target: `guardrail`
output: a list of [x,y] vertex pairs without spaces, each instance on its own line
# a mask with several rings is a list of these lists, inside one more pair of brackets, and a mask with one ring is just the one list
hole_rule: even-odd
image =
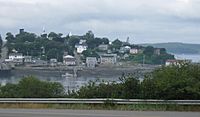
[[200,105],[200,100],[151,100],[133,99],[85,99],[67,98],[0,98],[0,104],[4,104],[7,103],[11,104],[18,103],[28,103],[45,104],[103,104],[107,103],[118,104],[167,104],[184,105]]

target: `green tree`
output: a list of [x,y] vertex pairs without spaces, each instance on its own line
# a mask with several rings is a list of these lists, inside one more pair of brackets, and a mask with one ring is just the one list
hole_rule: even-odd
[[87,40],[93,40],[94,38],[94,33],[92,31],[88,31],[83,37],[84,38]]
[[67,43],[72,47],[70,48],[75,48],[75,45],[78,44],[81,38],[78,36],[72,36],[69,38],[69,42]]
[[83,54],[85,58],[88,57],[94,57],[98,58],[100,56],[95,52],[97,51],[89,49],[84,51],[83,51],[82,55]]
[[157,88],[158,93],[159,95],[159,99],[200,99],[200,66],[198,65],[194,65],[186,63],[181,63],[178,65],[170,66],[161,68],[153,72],[152,76],[155,81],[155,85]]
[[14,35],[10,32],[6,33],[6,38],[5,38],[9,44],[10,43],[13,42],[15,39]]
[[117,49],[121,49],[119,48],[121,47],[123,43],[118,39],[117,39],[113,41],[112,44],[113,48]]
[[46,98],[57,97],[61,97],[65,95],[65,92],[63,86],[59,83],[54,83],[43,81],[41,81],[35,78],[36,77],[28,76],[30,77],[26,77],[21,80],[20,81],[18,84],[6,84],[6,85],[1,87],[0,92],[2,93],[2,97],[12,97],[29,98]]
[[141,83],[141,92],[140,97],[143,99],[159,99],[157,91],[157,88],[155,82],[152,78],[152,76],[151,78],[148,74]]
[[48,38],[50,38],[55,41],[60,42],[64,43],[62,42],[64,42],[64,38],[62,38],[62,35],[64,34],[60,33],[56,34],[55,32],[50,32],[48,36]]
[[154,53],[154,48],[152,46],[148,46],[144,49],[143,53],[148,56],[152,56]]
[[36,34],[27,32],[25,32],[23,33],[18,34],[15,36],[16,38],[15,42],[16,41],[22,43],[26,42],[27,43],[34,42],[36,38]]
[[3,41],[1,35],[0,36],[0,49],[2,47],[3,43]]
[[104,37],[104,38],[101,39],[101,44],[105,43],[103,44],[109,44],[109,39]]
[[121,75],[123,76],[119,79],[122,81],[122,85],[123,89],[122,89],[123,91],[122,96],[123,94],[123,98],[130,99],[135,99],[139,98],[140,92],[140,83],[139,79],[135,76],[130,74],[131,75]]
[[4,98],[8,98],[19,97],[18,89],[18,85],[14,84],[11,84],[9,83],[4,86],[1,86],[0,89],[0,97]]

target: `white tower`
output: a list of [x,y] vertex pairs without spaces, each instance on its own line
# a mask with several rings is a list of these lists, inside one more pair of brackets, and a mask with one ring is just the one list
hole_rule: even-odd
[[70,38],[72,35],[72,33],[70,31],[68,35]]
[[42,33],[43,34],[41,35],[46,34],[45,27],[43,25]]

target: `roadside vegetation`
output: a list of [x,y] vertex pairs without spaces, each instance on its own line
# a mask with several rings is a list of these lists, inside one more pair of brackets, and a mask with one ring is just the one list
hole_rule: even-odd
[[200,100],[200,65],[194,64],[183,63],[183,64],[165,67],[165,66],[154,71],[152,73],[146,74],[144,80],[140,81],[138,77],[133,74],[124,75],[118,79],[122,80],[120,83],[115,82],[109,83],[111,82],[101,81],[100,83],[90,82],[86,85],[82,87],[77,91],[66,91],[60,83],[41,81],[32,76],[24,78],[17,84],[8,84],[0,87],[0,97],[11,97],[34,98],[38,97],[43,98],[63,97],[76,98],[112,98],[135,99],[153,99],[176,100]]
[[115,98],[136,99],[154,99],[175,100],[199,100],[200,98],[200,67],[199,65],[184,63],[183,64],[159,68],[151,73],[145,75],[144,81],[140,81],[139,78],[135,77],[135,75],[125,75],[121,77],[120,76],[121,83],[114,83],[116,82],[110,83],[106,83],[102,81],[100,84],[96,84],[95,82],[91,82],[87,85],[81,88],[79,91],[71,93],[69,96],[73,97],[82,98]]
[[130,111],[185,111],[199,112],[200,110],[200,106],[198,105],[172,105],[174,104],[169,105],[153,104],[155,105],[147,104],[139,104],[127,105],[117,104],[113,105],[109,104],[23,104],[21,103],[17,104],[0,104],[0,108],[13,108],[11,109],[18,108],[35,109],[73,109],[90,110],[113,110]]
[[53,82],[41,81],[32,76],[31,76],[23,78],[18,84],[13,84],[9,83],[4,86],[1,86],[0,89],[0,97],[3,98],[50,98],[59,97],[63,97],[65,93],[65,91],[63,87],[60,83]]

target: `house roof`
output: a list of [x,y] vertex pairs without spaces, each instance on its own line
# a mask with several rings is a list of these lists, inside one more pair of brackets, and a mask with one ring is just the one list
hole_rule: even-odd
[[81,44],[76,44],[75,47],[86,46],[87,47],[88,46],[87,43],[83,43]]
[[130,46],[126,46],[123,48],[130,49],[132,48]]
[[116,54],[102,54],[99,56],[104,57],[114,57],[118,55]]
[[62,58],[74,58],[74,57],[70,55],[67,55]]

